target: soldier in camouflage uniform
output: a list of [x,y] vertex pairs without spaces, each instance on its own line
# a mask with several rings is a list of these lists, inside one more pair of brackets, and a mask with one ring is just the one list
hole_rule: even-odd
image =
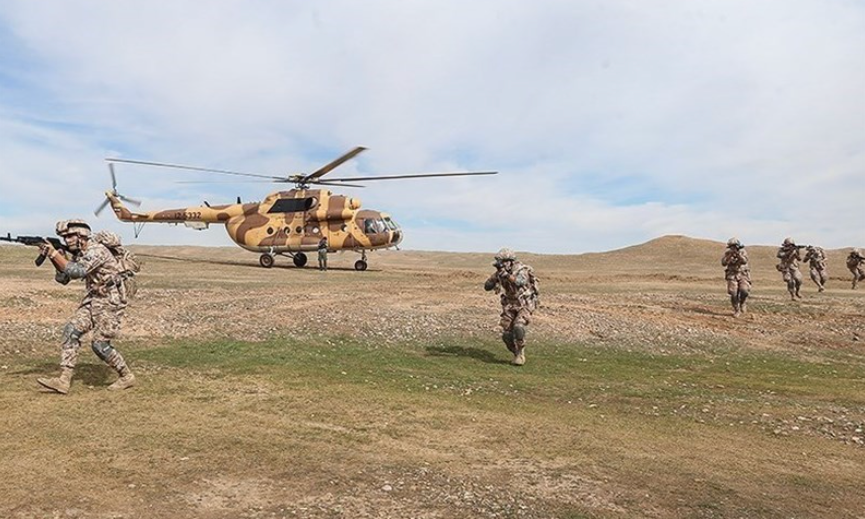
[[497,270],[485,282],[484,287],[486,291],[502,292],[500,297],[502,308],[500,324],[503,331],[502,338],[508,349],[514,356],[511,364],[519,366],[525,365],[525,351],[527,328],[531,321],[531,315],[537,304],[537,280],[531,267],[517,261],[515,254],[511,249],[503,248],[496,255],[494,265]]
[[826,262],[826,258],[824,250],[820,247],[809,245],[806,249],[805,257],[803,258],[803,262],[808,263],[810,270],[810,277],[818,287],[818,292],[823,292],[828,279],[828,274]]
[[848,256],[846,262],[848,268],[853,275],[852,285],[852,289],[856,289],[858,282],[865,280],[865,258],[859,248],[854,248]]
[[751,290],[750,267],[748,261],[748,255],[742,243],[737,238],[733,237],[727,241],[727,248],[721,260],[721,265],[725,267],[725,278],[727,282],[727,289],[734,312],[733,316],[738,317],[747,310],[746,301]]
[[119,373],[119,379],[109,386],[108,390],[121,390],[134,386],[135,378],[121,354],[109,342],[119,333],[121,322],[127,303],[124,285],[120,275],[121,267],[114,255],[103,243],[119,242],[118,236],[103,231],[91,237],[91,229],[83,220],[58,221],[56,232],[64,239],[72,257],[68,259],[49,244],[42,245],[43,251],[51,260],[57,271],[55,278],[58,283],[65,284],[74,279],[85,279],[86,293],[77,310],[63,329],[63,342],[61,346],[60,376],[56,378],[39,378],[37,382],[46,388],[61,394],[68,393],[81,344],[80,337],[92,331],[92,349],[99,358]]
[[792,238],[788,237],[783,242],[776,255],[780,260],[776,268],[782,275],[784,281],[786,282],[788,291],[791,296],[791,300],[801,299],[800,290],[803,278],[798,264],[801,259],[800,251]]

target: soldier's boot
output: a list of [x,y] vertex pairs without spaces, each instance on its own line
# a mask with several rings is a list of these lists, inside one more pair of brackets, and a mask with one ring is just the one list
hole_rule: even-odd
[[57,393],[64,394],[64,395],[68,393],[70,389],[73,372],[73,368],[61,368],[61,373],[59,377],[53,378],[38,378],[37,382],[44,387]]
[[825,289],[823,285],[818,285],[818,292],[824,292]]
[[524,365],[526,361],[525,352],[525,347],[517,347],[514,358],[512,364],[516,366],[520,366]]
[[135,376],[127,366],[124,366],[118,370],[120,377],[117,381],[108,386],[108,390],[114,391],[127,389],[133,387],[135,384],[136,380]]

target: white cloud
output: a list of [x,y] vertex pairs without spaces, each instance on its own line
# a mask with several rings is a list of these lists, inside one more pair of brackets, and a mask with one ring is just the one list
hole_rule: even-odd
[[[623,0],[525,2],[388,1],[291,3],[212,1],[204,11],[198,2],[63,1],[6,1],[0,9],[0,41],[14,42],[15,55],[1,52],[0,113],[0,217],[5,225],[48,225],[55,219],[92,210],[109,181],[102,157],[116,155],[271,174],[310,171],[358,143],[372,150],[339,170],[339,175],[478,169],[501,169],[499,177],[372,184],[356,192],[366,206],[390,211],[399,222],[408,222],[406,248],[495,250],[505,241],[519,249],[561,253],[605,249],[672,233],[722,239],[733,233],[750,242],[774,243],[790,233],[833,247],[856,244],[862,229],[849,224],[861,214],[860,178],[865,170],[865,7],[854,2],[805,0],[636,2]],[[260,197],[277,186],[250,184],[181,187],[171,182],[180,174],[123,166],[120,171],[121,192],[171,206]],[[220,229],[198,234],[184,229],[146,229],[144,237],[164,242],[229,243]]]

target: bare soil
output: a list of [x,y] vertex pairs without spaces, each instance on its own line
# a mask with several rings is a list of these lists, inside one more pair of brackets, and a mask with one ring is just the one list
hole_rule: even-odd
[[844,250],[829,251],[830,289],[820,294],[806,277],[803,301],[790,301],[774,265],[774,247],[750,247],[755,288],[746,316],[732,318],[720,265],[723,243],[673,236],[612,252],[567,256],[519,254],[542,279],[542,305],[531,323],[527,366],[515,369],[498,337],[498,298],[482,289],[492,258],[486,254],[392,251],[371,254],[369,271],[355,272],[353,254],[331,256],[329,272],[296,268],[284,257],[271,269],[259,268],[256,256],[237,249],[136,247],[146,265],[118,345],[142,383],[118,395],[104,390],[113,378],[84,345],[72,392],[67,396],[40,393],[34,378],[56,373],[60,330],[81,296],[81,285],[58,286],[47,267],[33,267],[34,248],[0,246],[0,517],[254,517],[864,517],[865,417],[865,286],[851,291]]

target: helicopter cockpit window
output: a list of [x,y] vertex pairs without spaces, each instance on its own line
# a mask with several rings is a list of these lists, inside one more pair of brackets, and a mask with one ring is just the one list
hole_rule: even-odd
[[383,220],[379,219],[366,219],[364,225],[364,232],[367,234],[374,234],[386,232],[387,228]]
[[385,223],[390,230],[394,231],[399,229],[399,226],[390,218],[388,217],[384,219]]
[[284,213],[301,212],[309,210],[315,205],[316,200],[313,196],[308,198],[286,198],[277,200],[268,211],[268,213]]

